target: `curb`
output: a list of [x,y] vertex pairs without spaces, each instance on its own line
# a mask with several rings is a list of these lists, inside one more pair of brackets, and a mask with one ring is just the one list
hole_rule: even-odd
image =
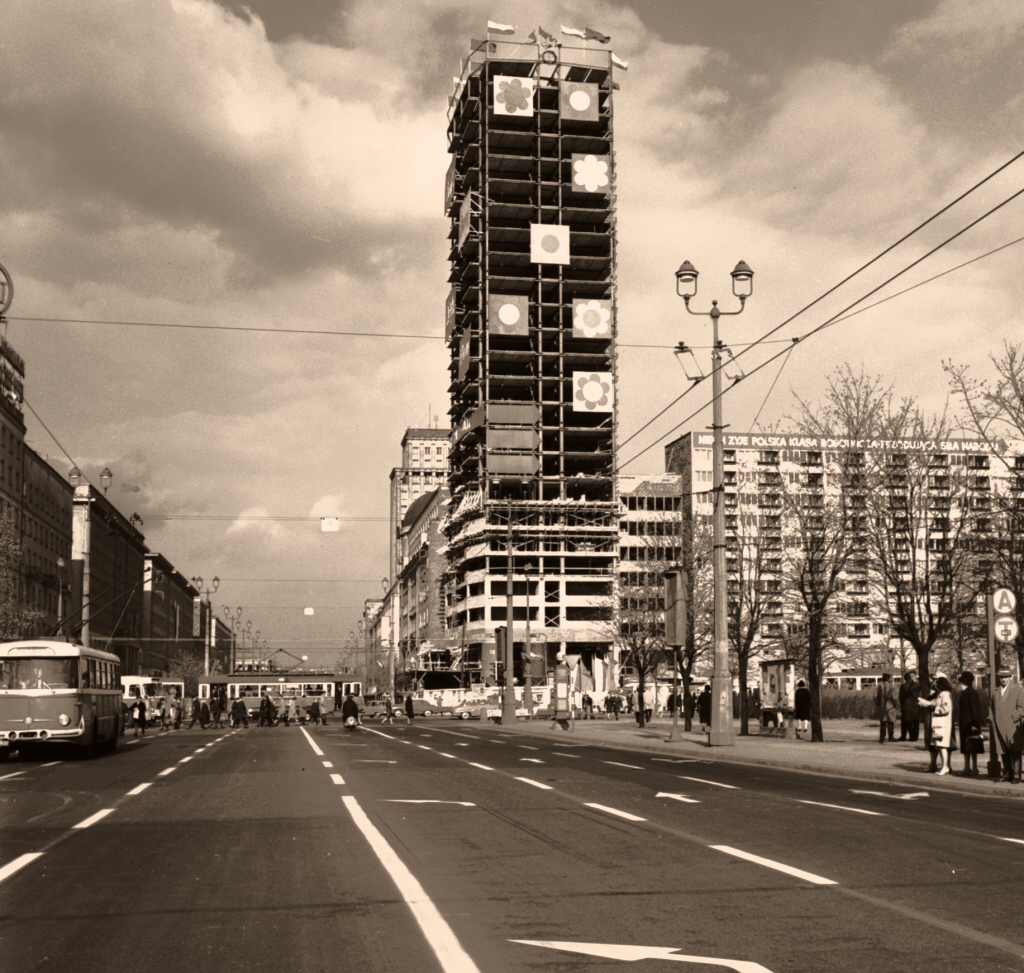
[[[879,782],[918,787],[924,789],[985,797],[998,797],[1011,800],[1024,800],[1024,786],[1011,791],[1011,785],[999,785],[980,778],[974,783],[955,777],[936,778],[935,774],[906,772],[866,771],[829,769],[817,764],[799,763],[763,757],[728,754],[715,749],[714,756],[706,759],[707,764],[717,762],[776,769],[857,782]],[[620,742],[611,742],[586,735],[574,736],[580,743],[630,752],[651,753],[666,753],[665,748],[657,746],[653,738],[648,742],[632,739]],[[550,727],[550,723],[517,723],[514,728],[495,724],[495,728],[504,733],[537,736],[540,726]],[[685,753],[692,755],[694,751],[688,749]]]

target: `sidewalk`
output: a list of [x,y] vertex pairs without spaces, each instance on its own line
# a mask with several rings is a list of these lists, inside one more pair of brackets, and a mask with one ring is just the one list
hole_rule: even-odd
[[671,718],[661,716],[643,729],[638,728],[632,713],[618,720],[575,720],[568,731],[546,719],[529,722],[520,719],[513,727],[497,726],[505,733],[547,734],[560,743],[579,743],[694,758],[710,762],[724,762],[772,767],[856,780],[892,783],[909,787],[1024,799],[1024,786],[989,780],[986,776],[988,754],[978,755],[979,778],[964,778],[957,775],[964,765],[961,753],[953,752],[950,774],[939,777],[927,771],[930,756],[921,742],[878,742],[878,724],[859,720],[823,720],[824,743],[811,744],[808,732],[800,735],[808,739],[789,739],[758,735],[759,727],[751,721],[749,737],[740,737],[738,720],[734,724],[734,746],[710,748],[695,724],[690,734],[683,731],[683,720],[679,721],[679,741],[666,742],[672,728]]

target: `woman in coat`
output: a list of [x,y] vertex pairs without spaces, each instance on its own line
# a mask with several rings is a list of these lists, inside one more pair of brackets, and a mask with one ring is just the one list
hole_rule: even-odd
[[706,685],[697,700],[699,719],[703,729],[710,726],[711,720],[711,715],[712,697],[710,685]]
[[797,731],[803,730],[807,730],[811,715],[811,704],[810,693],[804,680],[798,681],[794,696],[794,717],[797,722]]
[[405,698],[405,710],[408,724],[412,724],[414,718],[415,712],[412,692],[407,692]]
[[953,720],[952,687],[945,675],[937,675],[935,682],[935,691],[932,698],[918,700],[920,708],[932,709],[931,732],[931,745],[937,757],[937,775],[945,775],[949,773],[949,757],[954,746],[953,739]]
[[960,691],[957,703],[960,744],[964,757],[964,765],[963,776],[979,776],[977,758],[979,750],[970,750],[975,744],[967,742],[971,740],[979,740],[984,714],[979,694],[974,687],[974,674],[966,670],[959,677]]

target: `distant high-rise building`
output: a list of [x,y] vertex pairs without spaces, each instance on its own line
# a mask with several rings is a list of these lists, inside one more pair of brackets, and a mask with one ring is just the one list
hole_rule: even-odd
[[512,527],[515,656],[519,660],[528,610],[531,621],[535,677],[546,678],[560,649],[580,658],[586,688],[602,690],[616,677],[612,635],[613,584],[618,543],[618,507],[613,487],[616,412],[615,343],[615,211],[612,53],[603,43],[538,30],[529,38],[495,36],[472,44],[451,102],[445,210],[451,219],[450,288],[446,310],[446,336],[451,352],[451,499],[445,523],[450,585],[449,638],[466,644],[468,665],[489,674],[495,627],[506,623],[507,545]]
[[432,428],[410,428],[406,430],[401,442],[402,454],[401,465],[391,470],[390,482],[389,578],[394,581],[402,569],[400,540],[402,523],[410,506],[418,497],[436,490],[445,484],[448,474],[449,430]]

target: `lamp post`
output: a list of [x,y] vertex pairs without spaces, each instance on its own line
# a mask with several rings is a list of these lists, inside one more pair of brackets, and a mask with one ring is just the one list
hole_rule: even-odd
[[[523,657],[524,679],[524,699],[527,711],[527,720],[533,720],[532,677],[532,658],[530,628],[530,577],[534,570],[533,566],[528,563],[523,566],[523,572],[526,579],[526,616]],[[539,599],[539,604],[543,605],[543,601]]]
[[222,606],[226,621],[231,631],[231,657],[230,661],[232,674],[237,670],[237,654],[235,650],[236,641],[235,632],[240,625],[240,617],[242,613],[242,608],[238,606],[237,611],[234,615],[226,604]]
[[63,557],[58,557],[56,561],[56,565],[58,569],[58,604],[57,608],[58,620],[58,634],[64,636],[64,616],[63,583],[63,571],[66,562]]
[[713,530],[714,644],[714,668],[712,680],[712,704],[711,725],[707,740],[710,746],[733,746],[731,682],[728,666],[728,642],[725,557],[724,459],[721,378],[723,350],[718,333],[718,321],[721,316],[734,316],[743,312],[747,298],[753,293],[753,271],[741,260],[731,273],[733,294],[740,299],[739,311],[721,312],[715,299],[709,312],[697,312],[690,308],[690,300],[697,292],[698,272],[689,261],[684,261],[676,273],[677,293],[684,301],[689,314],[711,318],[713,329],[712,362],[713,414],[713,480],[712,491],[714,499]]
[[[91,587],[91,523],[91,507],[92,499],[90,490],[84,505],[81,555],[82,559],[82,602],[80,610],[81,624],[80,636],[81,642],[86,647],[90,646],[91,635],[90,631],[91,609],[90,601]],[[83,476],[79,468],[75,464],[69,472],[68,478],[75,494],[82,482]]]
[[210,671],[210,655],[213,638],[213,624],[212,607],[210,595],[218,590],[220,582],[220,578],[216,576],[211,580],[212,587],[203,592],[204,579],[200,576],[194,576],[190,580],[199,592],[201,601],[204,593],[206,597],[207,611],[206,621],[203,626],[204,646],[204,674],[209,677]]

